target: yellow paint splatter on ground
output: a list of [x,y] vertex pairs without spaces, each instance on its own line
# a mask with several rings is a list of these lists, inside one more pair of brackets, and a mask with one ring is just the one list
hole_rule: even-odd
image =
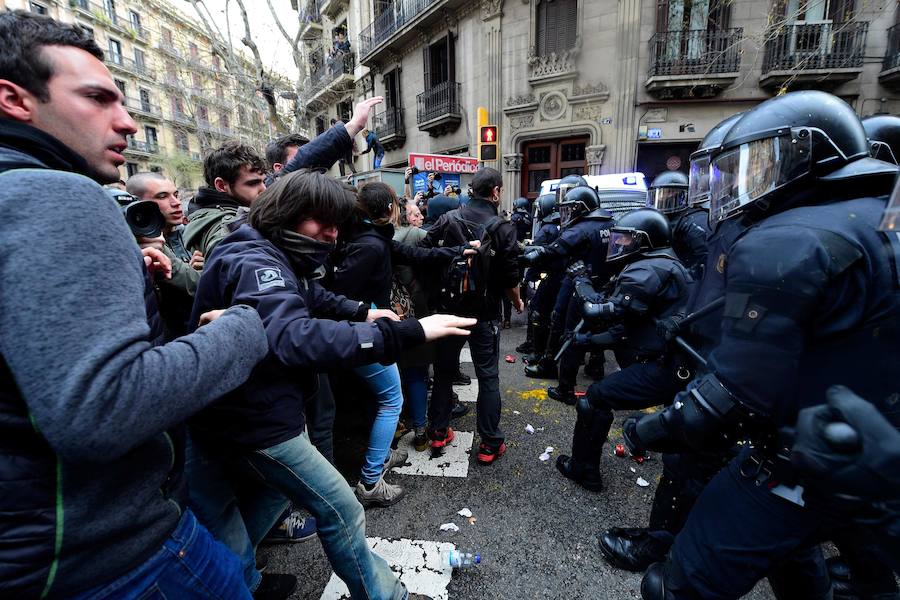
[[538,389],[526,390],[519,393],[519,397],[524,400],[535,400],[541,402],[547,399],[547,392],[545,388],[536,388]]

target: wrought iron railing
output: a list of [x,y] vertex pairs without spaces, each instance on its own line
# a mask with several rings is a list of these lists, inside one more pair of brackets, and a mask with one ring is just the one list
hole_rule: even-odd
[[883,63],[883,70],[888,70],[900,66],[900,23],[888,29],[888,40],[887,49]]
[[135,97],[126,97],[125,102],[125,107],[133,111],[158,117],[161,117],[161,111],[160,107],[151,103]]
[[417,124],[422,124],[446,115],[462,113],[459,105],[460,83],[453,81],[445,81],[417,95]]
[[320,62],[311,69],[310,76],[307,81],[307,95],[314,95],[324,89],[329,85],[344,75],[352,75],[355,67],[355,55],[351,52],[342,52],[338,51],[331,55],[323,58],[324,52],[318,54]]
[[765,45],[762,72],[785,71],[824,70],[842,68],[860,68],[863,63],[868,27],[868,22],[853,21],[844,23],[797,23],[785,25],[769,34],[769,38]]
[[131,73],[144,76],[153,79],[155,75],[154,71],[147,66],[146,63],[139,63],[131,59],[118,54],[106,53],[106,60],[107,64],[122,69]]
[[722,30],[687,30],[659,32],[652,36],[649,43],[650,56],[649,67],[649,76],[701,75],[707,73],[731,73],[739,70],[742,33],[742,27]]
[[319,8],[320,0],[307,0],[300,5],[299,16],[301,27],[309,23],[321,23],[321,13]]
[[388,107],[385,111],[375,114],[373,118],[373,123],[374,129],[378,137],[382,139],[392,136],[405,133],[405,129],[403,119],[403,110],[397,107]]
[[156,154],[159,150],[157,143],[142,141],[129,137],[127,143],[128,145],[128,149],[133,151],[151,154]]
[[413,20],[428,7],[441,0],[396,0],[389,4],[383,4],[383,10],[361,33],[359,37],[359,44],[360,58],[364,58],[383,42],[389,38],[407,23]]

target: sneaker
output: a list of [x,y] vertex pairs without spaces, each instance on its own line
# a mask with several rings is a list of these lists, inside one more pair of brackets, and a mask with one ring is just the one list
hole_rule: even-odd
[[459,371],[454,377],[452,384],[454,386],[466,386],[471,384],[471,377]]
[[408,451],[397,449],[391,449],[389,454],[385,462],[384,470],[387,471],[395,467],[403,466],[407,462],[408,456]]
[[451,419],[457,419],[464,416],[470,412],[470,407],[457,401],[451,410]]
[[294,575],[286,574],[272,574],[264,573],[259,585],[252,595],[255,600],[284,600],[288,598],[296,588],[297,584],[297,579]]
[[261,543],[266,544],[304,542],[316,537],[317,533],[316,521],[314,517],[305,515],[298,511],[292,511],[282,522],[270,531]]
[[427,435],[423,433],[423,434],[415,436],[413,440],[413,446],[417,452],[423,452],[429,448],[430,442]]
[[505,443],[501,442],[500,446],[496,448],[483,443],[480,444],[477,459],[478,463],[484,465],[488,465],[493,463],[501,457],[502,457],[506,450]]
[[396,503],[404,496],[405,492],[403,488],[397,485],[387,483],[382,475],[371,489],[367,489],[365,485],[360,481],[357,485],[355,491],[356,497],[363,506],[367,508],[372,506],[387,507]]
[[453,429],[449,427],[445,430],[436,430],[431,433],[431,440],[430,444],[432,449],[441,449],[450,444],[455,437]]

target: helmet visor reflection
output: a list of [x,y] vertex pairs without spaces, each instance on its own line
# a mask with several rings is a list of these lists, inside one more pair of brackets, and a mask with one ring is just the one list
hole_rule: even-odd
[[900,178],[898,178],[878,229],[885,232],[900,232]]
[[563,229],[567,227],[577,220],[577,219],[583,212],[581,203],[569,203],[559,207],[560,219],[560,225]]
[[811,136],[807,130],[797,130],[791,134],[751,141],[723,153],[713,159],[710,169],[710,206],[709,221],[711,225],[735,215],[744,207],[810,171]]
[[579,185],[567,183],[565,184],[559,184],[556,190],[556,200],[557,204],[561,204],[564,200],[567,193]]
[[640,247],[639,237],[634,230],[621,230],[613,228],[610,234],[610,240],[607,253],[606,261],[611,261],[616,260],[639,251]]
[[708,154],[691,160],[690,165],[688,197],[688,203],[692,206],[705,202],[709,199],[710,157]]
[[660,187],[649,190],[648,203],[650,207],[654,208],[663,214],[672,214],[683,210],[687,208],[687,190],[683,188],[667,187]]

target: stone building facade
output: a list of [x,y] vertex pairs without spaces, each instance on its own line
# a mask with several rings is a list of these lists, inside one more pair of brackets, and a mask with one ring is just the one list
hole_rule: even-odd
[[[312,120],[338,116],[360,98],[378,94],[388,98],[371,121],[387,151],[384,166],[405,166],[409,152],[476,155],[477,149],[477,107],[487,107],[490,121],[499,127],[501,157],[488,163],[504,172],[506,202],[521,195],[534,196],[541,180],[574,172],[592,174],[640,170],[650,178],[666,168],[686,169],[687,157],[710,128],[727,115],[746,110],[784,89],[822,88],[843,97],[863,116],[880,112],[900,113],[900,31],[897,0],[479,0],[300,0],[301,17],[315,11],[337,15],[353,45],[353,61],[324,102],[307,102],[307,114]],[[322,26],[327,39],[331,39],[332,21]],[[356,166],[366,168],[371,159],[361,157]]]
[[[128,162],[120,168],[123,180],[137,171],[160,170],[174,178],[180,187],[194,188],[201,183],[201,161],[203,152],[227,140],[239,139],[260,149],[275,135],[267,117],[266,104],[257,91],[251,62],[240,55],[225,56],[216,52],[205,28],[164,0],[0,0],[0,9],[24,9],[50,16],[64,22],[75,23],[91,31],[105,54],[105,61],[116,83],[126,97],[126,107],[138,125],[138,132],[130,137],[125,156]],[[280,113],[289,115],[292,111],[288,101],[278,97]]]

